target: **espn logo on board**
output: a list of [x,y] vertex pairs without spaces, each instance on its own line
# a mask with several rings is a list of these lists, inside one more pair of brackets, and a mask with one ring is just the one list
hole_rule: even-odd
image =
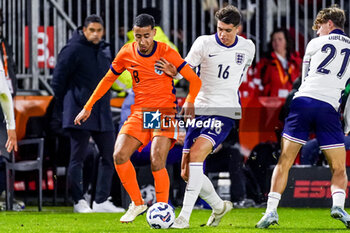
[[[306,180],[296,180],[295,183],[294,189],[294,193],[293,197],[296,198],[318,198],[316,199],[323,198],[331,198],[331,190],[330,185],[331,187],[331,183],[330,181],[320,180],[312,180],[314,181]],[[346,195],[348,196],[349,186],[350,186],[350,182],[349,181],[347,187],[346,191]]]

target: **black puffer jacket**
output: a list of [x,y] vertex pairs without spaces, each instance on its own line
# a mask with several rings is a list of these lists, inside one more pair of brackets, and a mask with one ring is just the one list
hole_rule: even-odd
[[74,120],[76,116],[81,110],[100,81],[109,69],[112,58],[109,44],[102,40],[99,44],[96,45],[86,40],[81,28],[77,28],[72,37],[59,53],[57,64],[54,70],[53,77],[51,85],[55,93],[56,100],[59,107],[63,111],[62,128],[72,128],[99,131],[110,131],[114,129],[110,107],[110,92],[104,96],[96,103],[88,120],[81,125],[74,125]]

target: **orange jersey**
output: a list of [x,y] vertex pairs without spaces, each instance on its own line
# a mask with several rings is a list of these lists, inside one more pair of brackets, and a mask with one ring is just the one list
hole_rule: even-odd
[[193,102],[198,93],[202,83],[198,77],[181,57],[179,53],[163,42],[154,41],[154,46],[151,53],[147,55],[142,54],[138,51],[136,42],[131,43],[124,45],[118,53],[111,65],[110,69],[101,81],[87,103],[84,108],[90,111],[94,103],[106,93],[117,78],[124,70],[128,70],[131,74],[133,79],[133,90],[135,94],[135,103],[132,107],[132,111],[144,108],[166,108],[175,110],[176,104],[175,88],[173,82],[173,78],[167,75],[161,71],[155,68],[156,61],[163,58],[177,67],[177,69],[190,83],[189,93],[186,99],[187,102]]
[[131,73],[133,80],[133,90],[135,94],[135,104],[133,105],[133,109],[146,108],[144,107],[169,108],[176,108],[176,103],[175,88],[173,82],[173,78],[160,71],[155,68],[156,61],[163,57],[178,68],[179,72],[186,63],[177,52],[165,43],[155,41],[152,52],[148,55],[141,54],[137,49],[137,43],[135,42],[127,44],[118,53],[111,66],[111,70],[117,75],[122,73],[126,69]]

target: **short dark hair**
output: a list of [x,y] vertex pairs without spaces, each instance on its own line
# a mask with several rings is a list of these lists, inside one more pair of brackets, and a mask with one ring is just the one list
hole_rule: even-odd
[[232,24],[235,26],[236,26],[240,25],[241,21],[241,14],[239,10],[234,6],[230,5],[227,6],[217,11],[215,15],[216,19],[226,24]]
[[84,23],[84,27],[88,27],[90,23],[99,23],[103,26],[104,26],[104,22],[102,18],[99,16],[94,14],[92,15],[91,15],[85,18]]
[[135,18],[134,25],[135,26],[140,27],[144,27],[151,26],[152,30],[153,29],[155,25],[155,21],[153,17],[153,16],[144,13],[139,15]]

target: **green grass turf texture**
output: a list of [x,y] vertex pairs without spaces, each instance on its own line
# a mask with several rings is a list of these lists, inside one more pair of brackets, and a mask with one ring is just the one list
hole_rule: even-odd
[[[344,232],[349,231],[341,222],[330,217],[330,209],[292,208],[279,208],[279,225],[270,226],[270,229],[257,229],[254,227],[261,217],[264,209],[260,208],[234,209],[223,218],[219,226],[215,228],[203,226],[206,222],[210,215],[211,210],[194,210],[191,217],[189,229],[183,229],[179,230],[175,229],[150,229],[145,218],[145,214],[137,217],[133,223],[125,224],[120,223],[119,219],[123,214],[89,213],[91,214],[77,214],[72,212],[72,207],[44,207],[42,212],[37,212],[37,208],[33,207],[27,207],[24,211],[20,212],[4,211],[0,212],[0,232],[85,232],[187,232],[261,232],[273,232],[277,233],[282,232]],[[176,215],[179,214],[180,209],[176,209]]]

